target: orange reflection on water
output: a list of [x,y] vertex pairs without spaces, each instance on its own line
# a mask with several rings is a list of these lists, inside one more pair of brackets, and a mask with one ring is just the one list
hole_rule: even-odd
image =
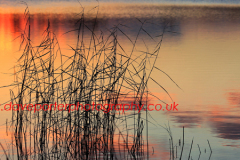
[[0,49],[1,53],[0,54],[2,55],[4,54],[3,51],[11,51],[13,46],[12,45],[11,41],[13,40],[12,34],[14,31],[13,15],[11,14],[0,14]]

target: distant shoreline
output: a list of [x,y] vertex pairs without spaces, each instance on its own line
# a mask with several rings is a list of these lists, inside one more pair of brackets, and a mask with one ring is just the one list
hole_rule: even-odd
[[[181,9],[187,9],[191,8],[200,9],[213,9],[211,8],[217,9],[226,10],[236,9],[240,9],[240,3],[238,4],[213,3],[168,3],[146,2],[132,3],[120,2],[99,2],[100,10],[102,10],[106,11],[106,9],[112,10],[116,8],[118,9],[121,8],[128,8],[132,10],[133,12],[134,8],[136,8],[140,7],[147,8],[152,8],[156,9],[156,8],[160,9],[164,8]],[[54,13],[78,13],[81,9],[81,5],[85,8],[85,10],[91,10],[91,8],[95,7],[99,4],[95,2],[82,2],[80,6],[79,2],[72,2],[74,1],[68,2],[52,2],[44,1],[42,2],[29,2],[27,3],[32,14],[33,13],[47,13],[45,12]],[[11,2],[6,4],[2,3],[0,3],[0,14],[3,13],[22,13],[25,9],[25,5],[18,2]]]
[[[227,19],[231,19],[240,20],[240,5],[199,5],[183,4],[179,5],[173,4],[136,3],[99,3],[99,11],[96,3],[82,3],[82,6],[84,6],[85,13],[85,17],[90,19],[95,18],[97,11],[98,13],[98,19],[115,19],[122,18],[126,19],[139,18],[176,18],[180,20],[187,19],[196,19],[208,20]],[[69,2],[70,3],[62,2],[58,3],[54,2],[46,3],[47,2],[36,5],[29,5],[30,14],[35,15],[39,14],[42,15],[48,14],[54,17],[54,15],[63,17],[68,18],[76,18],[76,15],[82,11],[81,5],[77,3]],[[12,6],[0,6],[0,14],[23,14],[26,6],[22,4]]]

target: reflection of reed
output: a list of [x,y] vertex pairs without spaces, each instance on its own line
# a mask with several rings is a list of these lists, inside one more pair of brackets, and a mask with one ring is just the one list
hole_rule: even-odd
[[[136,50],[136,45],[139,40],[142,33],[146,34],[152,39],[154,39],[144,28],[145,22],[140,21],[141,25],[135,40],[133,42],[117,25],[110,29],[107,36],[101,33],[96,32],[96,20],[90,28],[85,23],[84,12],[78,22],[76,47],[71,47],[74,54],[68,57],[62,54],[56,36],[50,29],[50,21],[45,31],[43,40],[38,46],[34,47],[31,42],[30,25],[30,16],[27,8],[25,13],[26,21],[25,29],[21,35],[22,42],[20,47],[24,47],[23,53],[19,60],[18,70],[15,74],[16,78],[15,84],[17,92],[11,90],[11,100],[12,104],[55,104],[75,104],[79,103],[84,104],[119,104],[124,97],[131,95],[134,103],[140,105],[147,101],[147,96],[152,94],[147,91],[147,84],[150,79],[158,85],[168,94],[168,93],[158,82],[151,78],[151,74],[154,69],[161,70],[155,66],[165,29],[155,40],[156,44],[155,49],[151,52],[140,52],[139,56],[133,58],[133,54]],[[121,113],[113,109],[107,113],[100,111],[93,110],[85,111],[77,110],[72,112],[68,112],[69,108],[65,111],[49,110],[45,107],[40,111],[35,113],[27,111],[26,109],[12,112],[12,127],[14,135],[12,138],[12,156],[17,155],[18,159],[121,159],[149,159],[148,125],[149,121],[148,118],[149,114],[146,110],[146,117],[142,117],[141,113],[135,111],[130,114]],[[118,34],[123,34],[132,45],[132,51],[128,54],[118,41]],[[174,150],[173,139],[170,127],[165,127],[170,136],[170,158],[175,159]],[[84,39],[86,32],[91,32],[91,37],[89,43]],[[55,62],[58,57],[60,57],[61,65],[57,68]],[[147,137],[143,137],[144,122],[146,125]],[[134,123],[132,128],[128,123],[128,119],[133,119]],[[164,73],[175,83],[165,72]],[[68,60],[63,60],[65,56]]]

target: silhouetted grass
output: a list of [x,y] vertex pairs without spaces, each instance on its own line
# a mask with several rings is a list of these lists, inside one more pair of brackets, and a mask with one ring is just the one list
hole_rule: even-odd
[[[152,80],[170,96],[166,89],[157,81],[151,78],[152,71],[156,69],[162,72],[166,75],[178,86],[167,74],[155,66],[159,53],[164,34],[168,26],[164,25],[163,30],[154,36],[149,34],[144,28],[144,25],[149,22],[139,20],[140,26],[136,36],[133,40],[120,28],[124,25],[120,24],[109,29],[104,33],[96,31],[97,15],[91,26],[86,25],[85,20],[84,10],[79,14],[78,27],[73,31],[77,36],[76,46],[70,46],[73,54],[71,55],[62,53],[57,38],[51,29],[49,21],[40,44],[35,47],[32,43],[30,17],[28,7],[25,11],[26,24],[21,36],[21,47],[24,51],[18,61],[17,70],[15,74],[16,80],[14,83],[15,89],[11,91],[11,100],[12,104],[53,104],[55,103],[60,104],[120,104],[129,94],[133,103],[141,105],[147,103],[148,96],[155,96],[148,91],[148,87],[149,80]],[[12,138],[12,151],[7,151],[12,154],[10,160],[17,156],[17,159],[132,159],[149,159],[149,148],[148,133],[149,113],[146,109],[146,117],[143,117],[141,113],[137,111],[123,113],[114,109],[106,113],[102,111],[90,110],[77,110],[68,112],[69,108],[63,111],[53,110],[48,111],[45,105],[45,111],[30,112],[25,109],[12,112],[11,129],[13,133]],[[165,128],[169,134],[170,150],[170,159],[177,159],[177,146],[175,147],[173,141],[172,133],[169,126]],[[153,51],[149,51],[147,44],[139,36],[145,33],[148,37],[156,42]],[[125,51],[118,37],[119,35],[124,36],[132,48],[130,52]],[[146,51],[137,51],[136,46],[139,41],[146,45]],[[179,159],[181,159],[184,145],[183,139],[181,154]],[[131,118],[133,121],[133,126],[128,124]],[[146,136],[143,136],[144,126],[146,129]],[[90,39],[86,39],[86,35],[90,35]],[[140,55],[133,56],[136,51]],[[10,158],[9,157],[5,151],[6,158]]]

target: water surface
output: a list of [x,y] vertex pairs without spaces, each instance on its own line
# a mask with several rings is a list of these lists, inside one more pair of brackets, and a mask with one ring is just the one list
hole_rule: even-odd
[[[119,24],[128,26],[122,28],[127,35],[131,38],[136,37],[140,22],[136,19],[145,20],[152,22],[144,26],[150,35],[155,36],[155,34],[162,30],[164,25],[169,25],[167,32],[165,33],[159,57],[157,61],[157,67],[168,73],[171,77],[182,89],[180,89],[164,74],[154,69],[152,77],[164,86],[178,105],[178,111],[158,111],[152,111],[151,114],[157,123],[161,125],[170,124],[173,133],[174,141],[177,145],[178,139],[182,137],[182,126],[185,126],[185,135],[186,151],[191,148],[189,147],[194,136],[194,141],[192,153],[192,159],[198,159],[199,154],[198,143],[202,151],[200,159],[208,159],[210,152],[207,140],[210,141],[213,152],[211,159],[218,160],[233,159],[237,159],[240,155],[238,151],[240,143],[239,121],[240,97],[240,75],[239,73],[240,65],[239,61],[240,57],[240,8],[237,1],[217,1],[170,1],[180,3],[192,2],[185,5],[165,4],[136,3],[118,3],[123,1],[116,1],[117,3],[106,3],[100,4],[99,9],[97,30],[105,31],[114,25]],[[78,4],[73,1],[69,2],[61,2],[55,7],[52,3],[43,2],[39,4],[31,2],[30,12],[32,11],[31,19],[32,31],[32,41],[36,44],[41,41],[41,35],[46,27],[49,19],[51,24],[51,28],[56,34],[63,51],[67,54],[71,54],[69,47],[75,45],[76,37],[74,32],[64,34],[76,27],[77,14],[80,10]],[[15,79],[12,75],[14,66],[21,53],[18,50],[20,43],[19,39],[13,40],[19,36],[19,32],[24,26],[24,6],[14,7],[10,5],[5,1],[1,1],[4,7],[1,6],[0,17],[0,70],[1,74],[0,85],[7,85]],[[163,129],[150,124],[149,129],[150,142],[155,151],[151,158],[154,159],[165,159],[169,158],[169,138],[167,132]],[[167,94],[153,82],[149,82],[149,90],[157,96],[168,103],[172,103]],[[90,26],[96,14],[96,10],[90,10],[95,4],[86,5],[87,15],[87,22]],[[9,99],[9,88],[2,88],[0,94],[0,99],[2,103]],[[153,47],[153,42],[149,35],[142,33],[141,36],[145,41],[149,48]],[[127,52],[131,49],[123,35],[118,36]],[[11,113],[4,112],[0,112],[1,117],[0,122],[4,124],[6,118],[11,118]],[[143,50],[147,50],[147,48],[139,43],[136,49]],[[202,3],[209,3],[202,5],[192,5],[193,2]],[[5,134],[5,127],[3,124],[1,133]],[[220,5],[218,3],[228,3],[232,5]],[[156,100],[152,99],[152,103],[160,103]],[[185,152],[183,157],[188,157],[188,152]],[[159,24],[159,26],[151,25],[151,23]],[[5,135],[0,140],[4,142]],[[167,2],[165,1],[152,1],[155,2]]]

